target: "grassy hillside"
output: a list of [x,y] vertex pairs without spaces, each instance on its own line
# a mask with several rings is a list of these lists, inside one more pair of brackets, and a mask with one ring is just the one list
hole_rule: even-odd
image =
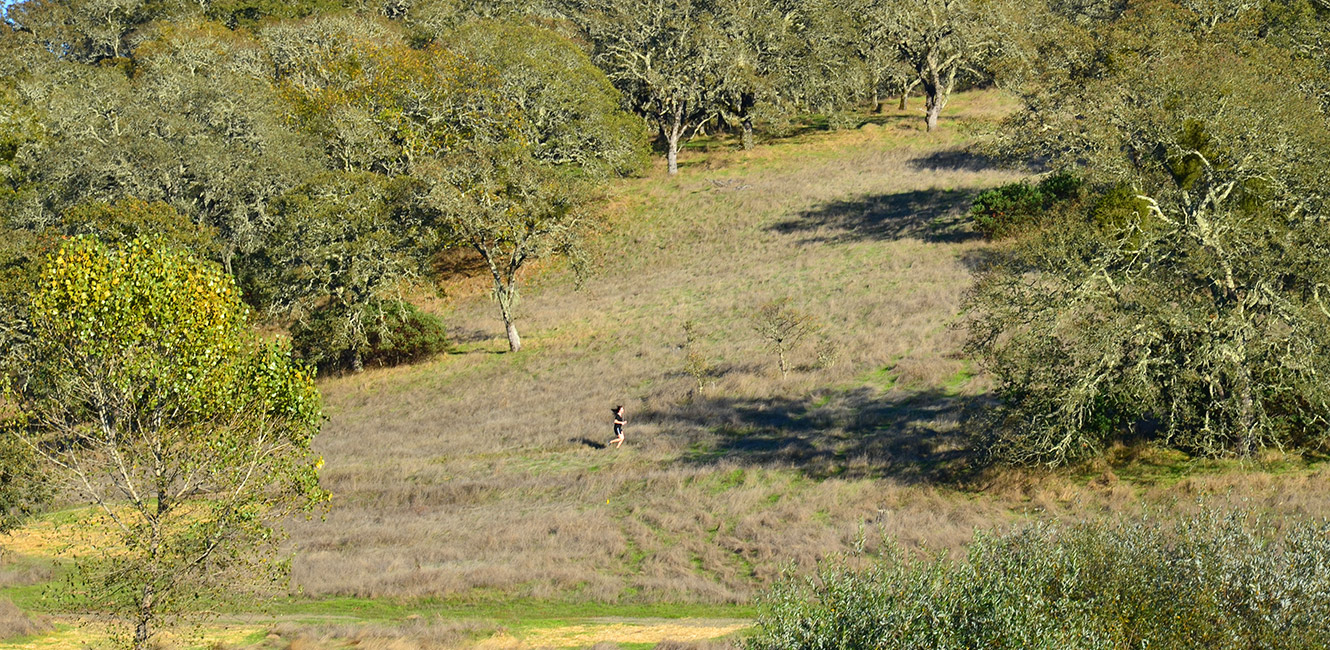
[[[296,579],[309,595],[457,597],[467,595],[569,600],[744,603],[789,561],[805,567],[826,554],[848,549],[859,536],[895,535],[906,544],[955,549],[978,527],[997,526],[1030,512],[1132,507],[1140,493],[1182,497],[1237,481],[1261,499],[1261,480],[1213,471],[1178,486],[1167,476],[1120,483],[1108,468],[1082,480],[1001,473],[970,477],[960,419],[966,409],[984,408],[985,381],[959,351],[964,334],[954,326],[970,270],[986,249],[960,218],[976,191],[1018,178],[960,153],[1003,109],[999,96],[982,92],[957,99],[942,134],[924,134],[917,116],[889,115],[854,131],[805,134],[743,154],[722,143],[691,150],[677,179],[657,172],[616,187],[611,221],[593,244],[593,269],[579,291],[569,272],[548,268],[526,291],[521,322],[528,349],[506,355],[501,325],[481,283],[457,286],[443,306],[459,344],[456,352],[415,367],[369,372],[324,383],[330,417],[319,445],[326,455],[325,484],[337,497],[327,520],[297,525]],[[818,319],[836,362],[818,362],[813,338],[793,354],[796,370],[783,380],[750,317],[763,302],[786,297]],[[1323,469],[1309,478],[1268,478],[1270,499],[1308,499],[1310,509],[1325,509],[1319,490],[1300,492],[1285,481],[1326,485]],[[713,370],[702,391],[685,371],[685,322]],[[621,449],[600,448],[610,436],[611,406],[627,405],[628,443]],[[1178,472],[1178,458],[1134,462],[1127,473]]]
[[[278,607],[278,629],[251,619],[228,642],[276,647],[266,636],[438,635],[456,642],[504,628],[521,645],[586,645],[613,637],[565,630],[604,616],[744,618],[755,593],[787,566],[809,567],[820,558],[890,535],[909,547],[957,550],[975,531],[1031,517],[1075,517],[1160,503],[1186,507],[1202,494],[1280,511],[1330,513],[1330,469],[1323,463],[1275,455],[1254,463],[1204,461],[1144,448],[1117,448],[1113,460],[1053,475],[976,468],[962,419],[987,405],[988,380],[962,355],[957,313],[972,270],[989,248],[961,219],[977,191],[1021,177],[962,153],[1005,109],[996,93],[957,96],[939,133],[925,134],[915,113],[879,115],[859,129],[830,133],[813,130],[744,153],[728,142],[700,141],[684,153],[677,178],[658,170],[614,186],[606,224],[590,243],[591,271],[579,285],[569,270],[554,264],[528,276],[519,323],[527,348],[511,355],[484,279],[454,279],[434,308],[446,317],[456,342],[454,352],[407,368],[375,369],[322,382],[329,418],[317,445],[327,460],[322,479],[335,498],[326,518],[292,523],[294,578],[303,595]],[[47,559],[62,545],[61,514],[0,541],[11,553],[9,569],[0,566],[0,594],[27,608],[60,613],[35,584],[60,584]],[[783,298],[815,317],[821,329],[792,353],[793,372],[783,379],[751,320],[760,304]],[[685,367],[686,322],[708,367],[701,391]],[[613,405],[627,406],[627,444],[607,449]],[[564,641],[539,640],[554,621],[567,633]],[[427,622],[437,618],[490,620],[484,625]],[[717,620],[707,630],[732,630],[734,621]],[[358,633],[333,628],[371,622]]]

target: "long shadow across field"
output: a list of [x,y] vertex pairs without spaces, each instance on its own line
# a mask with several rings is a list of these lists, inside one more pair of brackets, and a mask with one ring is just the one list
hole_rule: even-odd
[[975,239],[980,236],[972,230],[965,216],[978,190],[963,190],[927,189],[890,194],[870,195],[848,200],[833,201],[802,212],[792,218],[773,225],[772,230],[785,234],[807,234],[801,243],[818,244],[868,240],[918,239],[931,242],[958,243]]
[[981,172],[1001,169],[1001,161],[983,154],[963,149],[946,149],[928,153],[917,157],[909,161],[909,166],[918,170],[943,171],[958,171]]
[[964,423],[991,402],[988,396],[959,396],[936,390],[883,392],[866,387],[819,397],[747,399],[724,397],[700,397],[678,406],[642,414],[642,419],[659,424],[664,430],[694,441],[686,461],[704,464],[732,463],[741,465],[796,468],[811,477],[891,477],[907,483],[962,483],[978,469],[969,429]]

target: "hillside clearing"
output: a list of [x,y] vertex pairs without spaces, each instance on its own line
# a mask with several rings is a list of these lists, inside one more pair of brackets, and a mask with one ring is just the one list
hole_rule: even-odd
[[[502,328],[481,283],[459,286],[440,305],[458,341],[457,352],[414,367],[372,371],[324,382],[330,417],[319,445],[327,460],[323,481],[336,497],[327,520],[295,524],[295,580],[309,595],[460,597],[477,593],[561,601],[744,603],[789,561],[804,567],[867,536],[892,535],[909,547],[956,549],[978,528],[1000,526],[1028,513],[1069,514],[1137,507],[1138,498],[1187,500],[1237,480],[1253,488],[1249,498],[1325,512],[1325,470],[1301,469],[1281,478],[1207,476],[1164,484],[1094,481],[1025,472],[989,476],[967,489],[967,439],[958,424],[967,409],[984,409],[986,381],[959,353],[964,334],[955,327],[961,298],[986,247],[961,218],[976,191],[1021,177],[992,167],[962,151],[1004,110],[1000,94],[976,93],[957,98],[942,134],[924,134],[913,114],[891,114],[856,130],[798,136],[745,153],[708,145],[688,155],[677,179],[658,172],[617,187],[607,227],[592,245],[593,270],[579,292],[570,272],[555,267],[530,279],[520,321],[529,349],[505,355]],[[834,363],[818,363],[815,337],[793,352],[796,371],[783,381],[750,318],[763,302],[786,297],[819,320]],[[696,349],[710,366],[701,392],[685,369],[685,323],[691,323]],[[610,437],[610,408],[628,405],[628,443],[620,450],[598,448]]]

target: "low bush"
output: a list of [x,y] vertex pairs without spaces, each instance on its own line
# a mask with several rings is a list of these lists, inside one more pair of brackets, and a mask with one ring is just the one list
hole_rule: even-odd
[[747,650],[781,650],[798,648],[891,649],[1032,648],[1094,650],[1139,648],[1174,649],[1308,649],[1330,647],[1330,524],[1325,521],[1271,522],[1249,514],[1204,512],[1167,523],[1147,517],[1066,525],[1036,524],[1001,535],[979,535],[971,543],[967,561],[916,558],[893,547],[856,569],[845,562],[826,562],[814,578],[785,577],[761,600],[757,630]]
[[976,199],[970,212],[976,230],[986,238],[992,240],[1012,236],[1037,223],[1056,205],[1081,198],[1085,186],[1082,180],[1068,173],[1056,173],[1046,176],[1034,185],[1024,181],[1000,186],[982,193]]
[[317,311],[307,320],[294,326],[291,331],[293,348],[301,358],[317,367],[320,372],[357,370],[365,365],[391,366],[418,361],[448,349],[443,320],[404,302],[387,302],[370,307],[364,317],[374,322],[364,330],[368,333],[365,341],[357,342],[342,334],[345,317],[331,311]]

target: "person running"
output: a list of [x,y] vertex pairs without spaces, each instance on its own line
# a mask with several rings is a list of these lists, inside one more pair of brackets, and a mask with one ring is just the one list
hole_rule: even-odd
[[624,406],[620,405],[613,408],[614,416],[614,430],[616,437],[607,444],[614,444],[617,448],[621,447],[624,440],[624,430],[623,428],[626,423],[626,419],[624,415]]

